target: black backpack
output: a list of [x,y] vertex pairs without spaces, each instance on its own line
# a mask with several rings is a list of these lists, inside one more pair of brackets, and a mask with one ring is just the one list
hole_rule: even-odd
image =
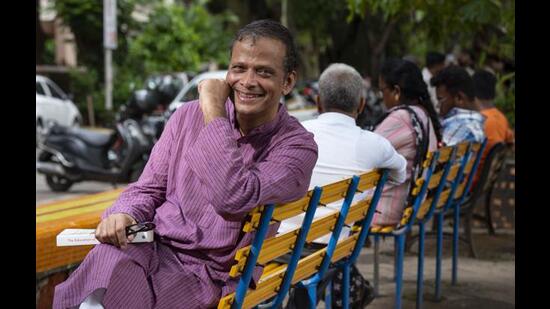
[[393,112],[397,110],[404,109],[408,111],[411,117],[411,122],[415,131],[416,139],[416,144],[419,150],[421,151],[417,151],[414,159],[413,166],[413,170],[410,183],[407,205],[411,205],[414,197],[411,193],[414,187],[413,185],[416,181],[422,174],[423,170],[422,161],[425,159],[428,152],[429,143],[430,123],[430,117],[427,118],[428,127],[426,131],[420,117],[416,113],[410,106],[406,105],[401,105],[394,109],[389,113],[387,113],[380,118],[376,123],[375,127],[379,125],[383,120]]

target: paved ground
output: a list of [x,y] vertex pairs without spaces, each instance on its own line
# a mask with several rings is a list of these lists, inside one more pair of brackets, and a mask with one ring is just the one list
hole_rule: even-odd
[[[478,259],[469,258],[462,254],[459,260],[458,284],[454,287],[450,284],[451,276],[450,240],[445,240],[442,276],[442,292],[443,298],[441,302],[433,302],[435,270],[435,240],[431,237],[426,243],[426,250],[424,266],[424,309],[452,308],[481,308],[485,309],[502,308],[515,308],[515,236],[513,232],[497,231],[497,236],[488,236],[484,230],[478,230],[476,236],[477,246],[479,255]],[[381,245],[380,284],[380,295],[367,308],[392,308],[394,304],[395,284],[392,280],[393,274],[393,239],[388,239]],[[403,308],[415,308],[417,263],[416,248],[413,247],[405,258],[404,273]],[[358,267],[365,277],[372,283],[373,273],[373,248],[366,248],[360,257]],[[466,249],[461,246],[459,250],[465,253]]]

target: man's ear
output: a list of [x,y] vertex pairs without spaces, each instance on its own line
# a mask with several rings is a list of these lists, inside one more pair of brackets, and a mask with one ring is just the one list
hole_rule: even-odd
[[292,71],[286,75],[283,86],[283,95],[287,95],[291,92],[294,87],[296,83],[297,75],[296,71],[292,70],[294,71]]
[[366,102],[365,98],[361,97],[358,109],[357,110],[357,115],[360,115],[362,113],[366,106]]
[[322,105],[321,106],[320,97],[318,94],[316,97],[316,103],[317,109],[320,115],[321,114],[324,112],[324,109]]
[[456,94],[455,99],[455,105],[460,108],[466,108],[467,102],[467,98],[465,94],[461,91],[460,91]]

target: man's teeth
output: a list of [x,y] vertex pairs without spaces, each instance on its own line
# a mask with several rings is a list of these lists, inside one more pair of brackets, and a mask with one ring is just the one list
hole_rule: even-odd
[[255,94],[246,94],[240,93],[239,96],[243,99],[253,99],[258,97],[261,95]]

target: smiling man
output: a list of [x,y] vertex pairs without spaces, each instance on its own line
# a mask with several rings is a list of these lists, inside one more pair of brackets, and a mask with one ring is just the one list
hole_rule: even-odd
[[[317,148],[312,134],[307,132],[295,118],[290,117],[279,99],[291,91],[296,82],[296,53],[291,34],[286,28],[274,21],[263,20],[250,23],[238,32],[232,45],[229,71],[225,80],[204,80],[199,87],[199,100],[183,104],[170,119],[139,180],[128,186],[113,206],[106,210],[96,230],[96,237],[101,243],[92,249],[80,266],[65,282],[57,286],[54,301],[54,308],[103,308],[209,308],[215,306],[220,298],[234,290],[237,282],[228,275],[235,251],[251,242],[250,237],[241,235],[242,222],[248,212],[260,204],[289,202],[305,195],[317,156]],[[154,243],[129,244],[123,229],[134,222],[153,221],[156,226]],[[261,274],[258,268],[253,276],[255,283]],[[276,233],[275,225],[269,233]]]

